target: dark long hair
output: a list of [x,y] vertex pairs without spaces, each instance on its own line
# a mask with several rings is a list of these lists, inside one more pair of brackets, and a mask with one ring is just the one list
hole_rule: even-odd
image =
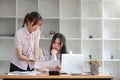
[[[60,39],[60,45],[63,45],[60,50],[60,61],[63,53],[64,55],[67,51],[65,50],[67,50],[66,45],[66,40],[65,36],[61,33],[56,33],[52,38],[51,44],[50,47],[50,52],[51,52],[52,48],[52,44],[54,43],[57,38]],[[51,53],[50,53],[50,54],[51,54]]]
[[41,20],[42,22],[42,16],[37,12],[33,12],[29,13],[25,16],[22,27],[24,27],[25,24],[29,25],[28,24],[28,22],[31,22],[29,23],[34,22],[32,26],[36,25],[38,21],[40,21]]

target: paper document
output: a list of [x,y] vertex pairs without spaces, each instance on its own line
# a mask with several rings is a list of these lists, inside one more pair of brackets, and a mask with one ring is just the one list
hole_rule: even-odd
[[15,71],[13,72],[9,72],[8,75],[26,75],[24,76],[29,75],[33,75],[40,74],[40,72],[34,71],[23,71],[25,72],[21,71]]
[[48,61],[36,62],[35,64],[35,68],[39,68],[42,69],[49,68],[47,69],[51,68],[54,68],[59,65],[60,61],[58,60],[50,60],[52,61]]

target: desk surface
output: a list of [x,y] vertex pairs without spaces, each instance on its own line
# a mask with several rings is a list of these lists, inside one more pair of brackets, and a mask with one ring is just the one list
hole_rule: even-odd
[[78,79],[76,78],[83,79],[105,79],[103,78],[109,79],[113,79],[113,76],[111,75],[51,75],[44,74],[40,75],[26,75],[28,76],[20,75],[0,75],[0,78],[3,79],[14,79],[12,78],[17,79],[23,78],[26,79],[34,79],[32,78],[37,79],[58,79],[63,78],[68,79],[66,78],[71,78]]

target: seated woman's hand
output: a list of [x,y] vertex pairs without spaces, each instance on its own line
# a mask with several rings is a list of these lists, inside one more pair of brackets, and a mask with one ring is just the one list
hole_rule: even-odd
[[56,65],[55,70],[60,71],[61,69],[61,67],[60,66],[57,66]]
[[61,69],[61,67],[59,66],[54,67],[48,66],[50,67],[46,67],[51,71],[60,71]]
[[59,52],[55,49],[52,49],[51,51],[52,55],[55,55]]
[[36,68],[36,71],[44,73],[47,73],[47,70],[38,68]]

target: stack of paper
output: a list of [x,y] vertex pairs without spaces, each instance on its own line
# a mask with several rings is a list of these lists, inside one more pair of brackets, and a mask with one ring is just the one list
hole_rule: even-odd
[[40,72],[34,71],[23,71],[25,72],[21,71],[16,71],[12,72],[9,72],[8,75],[33,75],[40,74]]

